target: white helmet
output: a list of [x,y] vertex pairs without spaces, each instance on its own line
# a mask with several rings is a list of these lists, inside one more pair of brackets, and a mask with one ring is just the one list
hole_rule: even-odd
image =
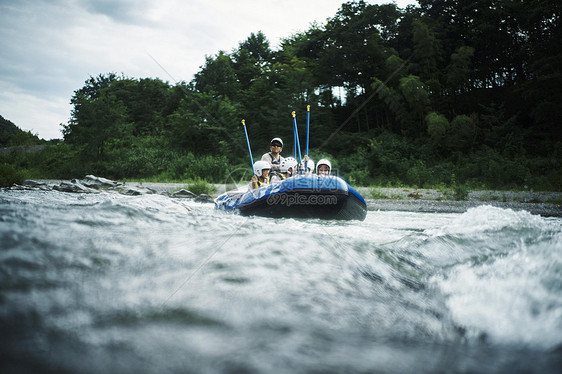
[[259,177],[262,176],[262,170],[267,169],[271,169],[269,162],[261,160],[257,161],[256,161],[253,166],[254,168],[254,174]]
[[291,157],[288,157],[281,161],[280,167],[280,171],[283,173],[287,173],[289,168],[292,168],[293,172],[293,175],[296,171],[295,168],[298,164],[297,160],[295,158]]
[[327,159],[321,159],[318,163],[316,167],[316,173],[318,173],[318,169],[320,165],[327,165],[331,172],[332,168],[332,166],[330,161]]
[[[309,159],[309,160],[305,162],[305,161],[301,161],[301,165],[304,170],[304,168],[306,162],[306,168],[308,169],[312,172],[314,170],[315,164],[313,160]],[[305,174],[306,173],[309,171],[305,170]]]
[[283,148],[283,142],[281,138],[277,137],[275,138],[273,138],[270,143],[270,144],[274,144],[272,143],[276,142],[280,143]]

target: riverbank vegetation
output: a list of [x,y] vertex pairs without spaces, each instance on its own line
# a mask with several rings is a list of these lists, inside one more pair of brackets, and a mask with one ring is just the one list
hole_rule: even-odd
[[203,180],[218,184],[251,168],[240,120],[244,118],[256,160],[267,151],[270,139],[279,135],[285,140],[284,156],[293,154],[292,110],[296,111],[301,144],[305,143],[306,106],[310,105],[311,158],[329,157],[338,173],[354,185],[437,187],[448,186],[462,194],[468,188],[562,190],[562,139],[558,125],[562,114],[562,48],[561,3],[552,0],[499,1],[419,0],[419,5],[401,9],[393,4],[373,5],[360,1],[344,3],[331,19],[287,38],[276,48],[272,48],[263,32],[253,33],[235,49],[208,56],[192,81],[171,83],[151,78],[133,78],[109,72],[90,78],[71,97],[73,108],[70,121],[62,126],[63,139],[33,153],[9,152],[0,155],[0,161],[33,178],[73,178],[92,173],[114,179],[147,178],[158,180]]

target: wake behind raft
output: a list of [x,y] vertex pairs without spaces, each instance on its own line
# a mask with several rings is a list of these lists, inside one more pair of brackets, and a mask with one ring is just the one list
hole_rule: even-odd
[[271,184],[254,190],[244,191],[239,190],[226,192],[215,199],[215,208],[227,211],[238,211],[241,215],[248,216],[252,215],[276,218],[312,218],[346,220],[364,220],[367,212],[366,202],[360,194],[344,180],[336,176],[320,176],[314,175],[298,175],[275,184]]

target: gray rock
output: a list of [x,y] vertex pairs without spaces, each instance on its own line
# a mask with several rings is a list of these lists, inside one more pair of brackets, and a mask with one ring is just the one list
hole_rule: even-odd
[[82,184],[87,187],[92,188],[100,189],[105,188],[117,187],[122,185],[122,183],[113,181],[102,177],[97,177],[92,175],[88,175],[82,180]]
[[120,188],[116,188],[110,189],[125,195],[134,196],[149,194],[153,194],[156,192],[155,191],[149,188],[141,187],[118,187]]
[[24,180],[23,185],[24,189],[33,190],[49,191],[53,189],[53,185],[48,185],[47,183],[38,181],[30,180]]
[[48,185],[46,183],[32,180],[26,180],[23,182],[23,186],[34,187],[38,188],[41,187],[48,187]]
[[180,190],[175,192],[170,195],[171,197],[178,198],[196,198],[197,196],[197,195],[190,191],[183,189]]
[[7,189],[12,190],[34,190],[34,188],[28,186],[20,185],[15,183],[10,187]]
[[53,186],[53,189],[62,192],[85,193],[98,193],[98,191],[94,189],[87,187],[83,185],[78,181],[74,179],[69,183],[70,182],[62,182],[58,185]]
[[201,194],[195,198],[195,201],[199,202],[208,203],[212,203],[214,202],[213,197],[207,194]]

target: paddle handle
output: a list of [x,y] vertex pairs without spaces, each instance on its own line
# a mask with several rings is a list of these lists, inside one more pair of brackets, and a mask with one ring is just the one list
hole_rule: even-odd
[[252,171],[252,175],[254,175],[255,174],[253,158],[250,145],[249,139],[244,119],[241,120],[243,126],[246,140],[249,154],[250,158]]

